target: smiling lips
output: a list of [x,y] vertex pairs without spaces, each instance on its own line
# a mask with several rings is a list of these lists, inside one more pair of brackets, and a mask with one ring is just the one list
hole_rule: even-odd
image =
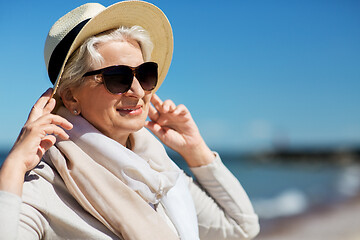
[[126,106],[118,108],[117,109],[118,112],[123,115],[130,115],[132,116],[141,115],[142,111],[142,106],[140,105],[136,105],[138,106]]

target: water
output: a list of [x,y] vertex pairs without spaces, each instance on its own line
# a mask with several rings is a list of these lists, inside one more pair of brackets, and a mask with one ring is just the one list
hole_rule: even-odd
[[3,151],[0,151],[0,164],[1,166],[6,157],[8,153],[9,152],[5,150],[1,150]]
[[[354,164],[349,164],[343,165],[325,160],[319,161],[307,161],[297,162],[293,160],[271,161],[263,163],[254,160],[244,159],[234,156],[228,156],[224,155],[221,160],[230,170],[240,182],[248,194],[252,202],[257,213],[261,219],[272,219],[297,215],[301,214],[316,207],[335,204],[356,195],[360,193],[360,165]],[[179,166],[186,169],[186,164],[177,158],[175,160]]]
[[[302,214],[315,206],[334,204],[360,193],[360,165],[353,164],[341,165],[324,160],[315,162],[310,160],[305,162],[285,161],[271,161],[263,163],[235,156],[222,155],[222,160],[225,164],[240,182],[247,192],[253,204],[256,211],[261,219],[272,219]],[[176,156],[173,156],[174,161],[187,172],[190,173],[184,161]],[[0,164],[5,159],[7,152],[0,152]]]

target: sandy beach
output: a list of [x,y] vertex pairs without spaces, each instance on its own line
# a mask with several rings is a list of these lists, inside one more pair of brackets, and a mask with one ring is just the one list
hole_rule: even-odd
[[256,240],[334,240],[360,240],[360,195],[349,200],[335,205],[317,209],[301,216],[290,218],[285,218],[269,224],[268,228],[261,231]]

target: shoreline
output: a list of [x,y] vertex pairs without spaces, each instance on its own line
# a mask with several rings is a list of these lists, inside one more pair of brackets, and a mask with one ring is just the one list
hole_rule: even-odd
[[301,215],[271,220],[264,220],[263,222],[265,226],[256,239],[257,240],[301,240],[305,239],[318,240],[360,240],[360,195],[356,196],[338,203],[330,205],[317,207]]

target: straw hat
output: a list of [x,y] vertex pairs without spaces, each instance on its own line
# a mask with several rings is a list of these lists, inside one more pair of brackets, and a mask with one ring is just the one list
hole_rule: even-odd
[[157,7],[149,3],[141,1],[123,1],[112,5],[107,8],[97,3],[87,3],[71,11],[59,19],[51,28],[46,39],[44,53],[45,61],[49,77],[54,86],[54,94],[59,84],[64,67],[68,59],[75,50],[88,38],[99,33],[122,26],[130,27],[137,25],[142,27],[147,30],[154,45],[154,48],[151,57],[151,61],[157,62],[159,67],[159,76],[157,90],[164,80],[170,66],[173,50],[173,38],[171,26],[165,14]]

